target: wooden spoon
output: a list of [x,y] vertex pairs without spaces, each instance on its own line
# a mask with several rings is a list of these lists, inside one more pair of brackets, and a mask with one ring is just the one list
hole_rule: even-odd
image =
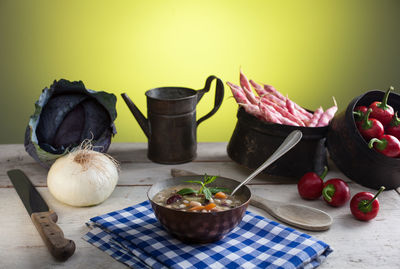
[[[262,198],[256,195],[252,194],[250,202],[251,205],[266,211],[268,213],[277,219],[292,226],[312,231],[323,231],[329,229],[332,224],[333,220],[331,216],[325,212],[321,210],[311,207],[300,205],[269,200],[269,199]],[[173,177],[184,176],[197,175],[194,173],[186,170],[178,169],[171,169],[171,174]]]

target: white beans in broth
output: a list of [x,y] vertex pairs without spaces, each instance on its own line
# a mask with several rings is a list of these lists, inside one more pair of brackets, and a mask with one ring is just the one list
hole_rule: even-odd
[[[201,212],[205,213],[210,212],[215,212],[227,210],[237,207],[243,204],[245,199],[236,193],[234,196],[229,195],[230,190],[223,188],[215,188],[211,187],[207,189],[211,190],[208,196],[202,192],[201,186],[192,184],[183,184],[173,187],[167,188],[157,193],[152,200],[159,205],[177,210],[193,212]],[[219,191],[223,189],[225,191]]]

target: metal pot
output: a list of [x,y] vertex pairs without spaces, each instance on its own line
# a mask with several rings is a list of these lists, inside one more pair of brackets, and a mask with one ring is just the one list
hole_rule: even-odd
[[[329,131],[327,135],[327,145],[331,158],[340,170],[348,177],[358,183],[369,188],[378,189],[383,185],[387,189],[393,189],[400,186],[400,159],[388,157],[372,149],[368,148],[368,144],[361,135],[357,129],[353,115],[354,108],[361,105],[368,106],[373,102],[382,99],[385,93],[381,91],[370,91],[353,99],[348,106],[346,110],[336,115],[330,124]],[[400,95],[391,92],[387,103],[392,106],[396,111],[400,109]]]
[[269,156],[277,149],[288,135],[296,129],[301,131],[303,136],[300,142],[290,151],[265,169],[262,173],[286,177],[300,177],[311,170],[321,174],[327,164],[327,153],[325,144],[328,127],[302,127],[271,123],[264,122],[249,114],[243,108],[239,108],[237,115],[238,120],[235,128],[227,147],[227,153],[232,160],[250,169],[254,169],[260,166],[265,160]]

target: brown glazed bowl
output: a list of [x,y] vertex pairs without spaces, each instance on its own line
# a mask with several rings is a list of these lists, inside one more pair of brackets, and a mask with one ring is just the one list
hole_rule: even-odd
[[[332,121],[331,121],[327,137],[327,145],[329,152],[331,158],[340,170],[348,177],[358,183],[366,187],[377,189],[384,185],[386,189],[393,189],[400,186],[400,159],[388,157],[368,147],[368,143],[363,138],[357,129],[353,115],[353,111],[356,106],[364,105],[368,107],[372,102],[382,100],[384,93],[383,91],[370,91],[353,99],[349,104],[346,110],[336,115]],[[388,104],[392,106],[396,112],[400,109],[400,95],[391,92],[388,99]]]
[[[149,190],[147,194],[156,217],[163,227],[172,235],[184,242],[189,243],[209,243],[217,241],[221,239],[232,230],[241,222],[249,203],[251,196],[250,189],[246,186],[241,187],[235,194],[243,197],[245,202],[240,206],[226,211],[202,213],[203,212],[195,212],[181,211],[165,207],[153,202],[153,197],[162,190],[167,188],[182,184],[188,180],[202,180],[204,176],[198,175],[193,176],[185,176],[177,177],[161,181],[153,185]],[[223,187],[228,188],[232,190],[240,183],[232,179],[222,177],[218,177],[216,181],[206,186]]]
[[265,174],[298,179],[306,173],[312,171],[321,175],[327,163],[326,134],[329,127],[302,127],[264,122],[246,112],[243,108],[239,108],[237,115],[237,123],[234,130],[227,147],[228,156],[235,162],[244,166],[250,169],[257,169],[268,157],[272,155],[290,133],[295,130],[300,130],[303,135],[299,143],[283,156],[261,172]]

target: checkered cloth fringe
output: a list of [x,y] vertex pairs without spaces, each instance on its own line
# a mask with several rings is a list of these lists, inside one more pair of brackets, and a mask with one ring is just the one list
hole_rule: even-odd
[[102,250],[117,260],[133,268],[247,268],[316,268],[332,252],[331,248],[325,243],[311,236],[247,211],[241,223],[223,239],[217,242],[208,244],[186,244],[171,236],[164,230],[155,217],[149,202],[145,201],[137,205],[92,218],[87,224],[92,229],[82,238]]

